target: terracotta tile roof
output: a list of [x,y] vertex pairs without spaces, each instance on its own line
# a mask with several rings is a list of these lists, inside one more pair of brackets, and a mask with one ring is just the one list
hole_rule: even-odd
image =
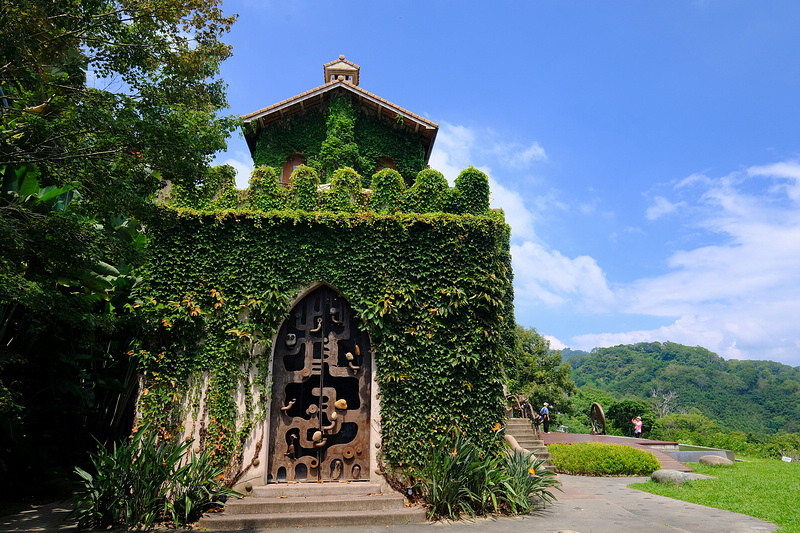
[[389,108],[407,118],[414,120],[427,128],[438,129],[438,124],[431,121],[400,107],[395,104],[357,86],[342,80],[336,80],[307,91],[288,99],[279,102],[257,111],[244,115],[241,117],[245,123],[258,119],[271,114],[281,109],[327,92],[338,87],[342,87],[370,100]]
[[356,69],[360,69],[360,66],[346,59],[342,56],[340,56],[340,57],[323,65],[323,68],[326,68],[337,63],[345,63],[352,67]]

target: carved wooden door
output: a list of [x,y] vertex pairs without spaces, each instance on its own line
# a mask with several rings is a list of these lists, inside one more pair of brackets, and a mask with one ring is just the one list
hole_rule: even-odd
[[274,350],[272,402],[270,425],[270,446],[268,482],[301,481],[349,481],[369,478],[369,457],[371,360],[368,334],[362,332],[350,306],[338,293],[328,286],[322,286],[305,296],[294,308],[279,330]]

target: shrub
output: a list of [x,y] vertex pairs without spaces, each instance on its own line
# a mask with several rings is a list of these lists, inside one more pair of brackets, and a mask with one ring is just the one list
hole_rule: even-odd
[[219,174],[219,187],[211,203],[211,208],[218,210],[231,210],[236,209],[239,205],[238,191],[236,187],[235,178],[236,174],[234,168],[228,165],[222,165],[211,169]]
[[361,178],[356,171],[349,167],[345,167],[337,170],[332,174],[330,190],[326,199],[326,208],[335,212],[344,212],[353,213],[358,211],[360,206],[364,203],[364,195],[361,186]]
[[631,421],[638,416],[642,416],[643,428],[643,436],[647,439],[652,430],[656,421],[656,416],[644,401],[633,399],[628,399],[612,403],[605,412],[606,420],[612,424],[615,428],[620,430],[621,435],[632,437],[634,436],[634,427]]
[[290,190],[289,195],[294,207],[301,210],[311,211],[317,208],[318,200],[318,194],[317,189],[320,183],[317,173],[313,168],[305,165],[300,165],[293,172],[290,177]]
[[286,193],[284,188],[280,185],[280,181],[277,173],[272,167],[266,166],[259,166],[252,171],[248,189],[248,205],[250,209],[264,211],[284,209],[286,205]]
[[559,473],[592,476],[628,476],[647,475],[660,468],[660,464],[654,455],[649,452],[628,446],[614,444],[594,443],[580,443],[576,444],[552,444],[548,446],[552,457],[551,461]]
[[77,517],[79,528],[106,529],[110,527],[122,527],[126,529],[152,529],[159,520],[171,519],[175,526],[184,526],[196,520],[200,514],[220,504],[215,499],[220,496],[237,495],[237,493],[221,485],[223,468],[212,464],[210,454],[186,455],[192,442],[162,441],[155,432],[149,432],[141,429],[129,442],[113,446],[111,451],[99,444],[97,452],[90,454],[95,471],[94,475],[78,467],[74,469],[81,479],[71,515]]
[[461,171],[455,181],[455,187],[460,193],[460,199],[463,212],[475,214],[481,214],[486,212],[489,208],[489,187],[488,176],[471,165],[470,167]]
[[544,460],[536,459],[533,452],[523,453],[516,451],[503,455],[503,465],[507,478],[506,485],[507,489],[503,494],[502,502],[507,504],[509,514],[528,514],[533,508],[533,500],[530,496],[535,496],[547,503],[551,503],[556,499],[550,489],[556,488],[560,490],[554,473],[544,467]]
[[418,173],[416,180],[411,188],[406,191],[403,197],[403,210],[410,212],[417,212],[421,213],[436,212],[441,210],[442,198],[449,189],[448,183],[445,177],[438,171],[431,169],[424,169]]
[[398,210],[399,205],[405,186],[401,174],[395,170],[387,168],[380,171],[374,174],[371,181],[372,193],[370,204],[373,210],[378,211],[386,211],[393,213]]
[[711,445],[710,440],[712,436],[721,432],[720,426],[715,422],[698,411],[686,414],[674,414],[658,419],[653,426],[650,438],[664,440],[672,440],[687,444],[703,446]]
[[532,508],[531,497],[536,496],[547,502],[552,502],[555,498],[549,490],[557,485],[554,474],[543,467],[541,460],[533,460],[532,454],[510,453],[497,428],[487,450],[477,446],[460,431],[456,429],[452,433],[451,438],[442,445],[433,446],[421,465],[410,472],[428,506],[430,518],[439,517],[454,519],[463,514],[473,516],[501,512],[512,514],[528,513]]

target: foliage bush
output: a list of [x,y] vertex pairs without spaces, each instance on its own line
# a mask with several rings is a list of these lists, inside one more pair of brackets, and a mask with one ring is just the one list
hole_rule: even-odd
[[251,209],[262,211],[268,211],[283,208],[286,203],[287,191],[280,184],[280,178],[273,168],[268,166],[261,166],[254,169],[251,175],[249,182],[247,201],[247,205]]
[[293,172],[290,177],[289,197],[290,197],[289,207],[307,211],[315,210],[318,206],[319,199],[317,190],[320,183],[317,173],[314,169],[305,165],[299,165]]
[[396,170],[390,169],[383,169],[373,175],[371,184],[372,194],[370,201],[370,205],[371,209],[377,212],[386,212],[393,213],[399,210],[400,204],[405,187],[402,176]]
[[553,474],[542,466],[543,461],[533,459],[533,454],[511,453],[502,439],[499,424],[495,427],[494,436],[479,446],[457,429],[451,431],[449,440],[431,447],[419,466],[408,469],[409,476],[416,481],[416,485],[428,507],[429,517],[457,519],[462,513],[472,516],[503,512],[511,514],[526,514],[532,509],[531,498],[536,496],[549,503],[555,499],[551,491],[558,484]]
[[90,454],[95,474],[77,467],[75,471],[81,479],[75,498],[73,514],[77,519],[80,528],[104,529],[121,526],[125,529],[152,529],[158,521],[171,520],[176,527],[185,526],[199,518],[201,513],[221,505],[216,498],[238,494],[221,485],[223,468],[212,464],[208,451],[197,455],[188,453],[193,442],[165,441],[155,432],[142,428],[132,439],[109,450],[99,444],[97,452]]
[[447,180],[442,173],[432,169],[423,169],[417,176],[413,186],[408,189],[404,195],[402,200],[403,204],[401,210],[407,212],[414,212],[423,213],[443,211],[442,204],[442,199],[449,187]]
[[642,416],[642,421],[643,437],[648,438],[656,421],[656,416],[645,401],[633,399],[626,399],[621,401],[612,403],[605,411],[606,422],[618,430],[621,435],[632,437],[634,436],[634,427],[631,421],[638,416]]
[[578,443],[574,444],[549,444],[548,448],[551,454],[551,462],[559,473],[592,476],[632,476],[649,475],[654,471],[660,469],[660,464],[654,455],[646,451],[623,445],[599,443]]
[[722,433],[722,428],[714,421],[704,415],[695,409],[691,413],[675,414],[659,419],[654,423],[651,437],[655,439],[677,441],[686,444],[705,446],[709,445],[714,435]]
[[333,172],[330,189],[324,201],[325,208],[330,211],[352,213],[362,210],[366,202],[366,198],[362,190],[361,178],[357,172],[352,168],[348,167],[344,167]]
[[442,174],[432,169],[421,170],[412,187],[407,189],[396,170],[384,169],[371,177],[375,188],[370,202],[363,188],[365,179],[354,168],[344,167],[334,171],[328,188],[319,189],[319,173],[310,166],[300,165],[292,174],[288,191],[278,184],[278,174],[273,167],[259,166],[252,172],[250,185],[244,201],[237,196],[232,166],[214,167],[202,186],[188,189],[178,186],[174,187],[168,199],[168,205],[173,208],[205,212],[243,210],[262,212],[275,210],[298,209],[306,211],[361,212],[390,212],[425,213],[442,212],[456,214],[482,215],[489,211],[488,177],[473,167],[463,171],[454,188],[450,188]]
[[473,166],[469,166],[468,168],[461,171],[455,181],[455,186],[460,192],[460,201],[462,205],[462,212],[467,213],[477,214],[485,212],[489,207],[489,189],[488,176]]

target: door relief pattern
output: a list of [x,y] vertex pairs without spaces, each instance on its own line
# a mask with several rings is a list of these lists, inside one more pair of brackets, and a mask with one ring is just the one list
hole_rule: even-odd
[[369,339],[367,334],[362,332],[350,306],[336,291],[327,286],[321,286],[304,297],[294,308],[279,330],[274,349],[272,403],[270,418],[270,451],[268,474],[268,483],[290,481],[344,481],[368,479],[371,364]]

